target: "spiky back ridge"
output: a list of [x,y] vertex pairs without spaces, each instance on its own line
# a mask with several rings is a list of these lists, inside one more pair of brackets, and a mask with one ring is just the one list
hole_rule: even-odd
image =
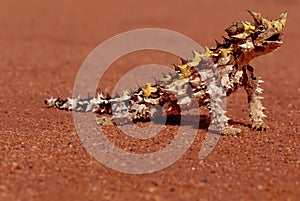
[[[101,114],[114,114],[115,118],[127,117],[132,120],[147,119],[153,116],[157,113],[161,114],[161,111],[156,111],[155,105],[163,106],[165,114],[176,114],[180,113],[180,107],[187,106],[192,102],[193,96],[197,99],[199,105],[208,105],[210,101],[210,95],[207,89],[207,83],[212,81],[214,74],[214,69],[218,66],[225,65],[234,60],[234,51],[241,38],[241,30],[247,33],[254,28],[247,22],[241,22],[235,23],[226,30],[228,34],[229,38],[223,37],[222,43],[216,41],[216,47],[211,48],[205,47],[205,52],[201,53],[193,51],[194,56],[192,60],[186,60],[181,58],[181,65],[174,65],[175,74],[165,75],[162,80],[155,84],[147,84],[134,92],[124,91],[123,96],[111,98],[109,95],[105,96],[100,92],[95,98],[81,99],[78,97],[73,99],[68,97],[67,99],[55,98],[52,97],[44,101],[48,106],[58,108],[64,110],[72,110],[84,112],[93,112]],[[242,34],[244,37],[247,34]],[[233,33],[239,33],[236,35]]]
[[129,93],[128,91],[124,91],[123,95],[113,98],[108,95],[103,95],[102,93],[98,93],[96,97],[92,98],[82,99],[80,97],[63,99],[50,97],[52,98],[45,100],[45,102],[49,107],[53,107],[64,110],[71,110],[85,112],[93,112],[101,114],[113,114],[117,117],[128,117],[133,120],[136,119],[146,119],[153,115],[154,115],[153,106],[157,105],[162,106],[167,114],[178,114],[180,111],[180,106],[187,106],[192,102],[192,98],[195,97],[200,105],[208,105],[210,96],[207,92],[207,82],[214,76],[213,67],[216,61],[225,62],[232,53],[231,43],[230,39],[224,38],[223,43],[217,43],[217,48],[210,48],[206,47],[204,53],[193,51],[194,56],[192,60],[181,59],[181,65],[174,65],[175,74],[164,75],[162,80],[155,84],[147,84],[136,91]]

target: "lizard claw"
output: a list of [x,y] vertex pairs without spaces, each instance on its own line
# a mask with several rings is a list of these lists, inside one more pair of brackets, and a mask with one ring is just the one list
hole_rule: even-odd
[[266,131],[268,128],[269,127],[265,125],[264,122],[256,122],[252,123],[251,129],[253,130],[260,131]]

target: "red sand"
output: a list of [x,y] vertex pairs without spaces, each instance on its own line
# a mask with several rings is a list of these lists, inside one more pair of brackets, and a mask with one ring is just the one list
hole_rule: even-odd
[[[79,4],[69,0],[59,1],[28,1],[2,0],[0,6],[0,83],[1,87],[0,98],[0,200],[154,200],[300,200],[299,107],[299,96],[300,90],[299,71],[299,1],[227,1],[155,1],[118,1],[118,5],[104,1],[86,1]],[[274,18],[287,9],[289,14],[283,46],[278,51],[254,60],[251,65],[256,66],[256,73],[264,79],[264,103],[268,117],[267,122],[270,128],[267,132],[256,132],[243,125],[237,125],[245,130],[243,134],[237,137],[221,137],[216,147],[204,161],[199,161],[198,156],[205,130],[199,129],[197,138],[187,153],[173,165],[159,172],[143,175],[128,175],[111,170],[100,164],[89,155],[81,144],[73,126],[72,113],[45,108],[41,100],[52,95],[68,96],[72,94],[72,88],[78,70],[85,57],[98,45],[105,40],[117,34],[133,29],[150,27],[170,29],[186,35],[203,45],[214,45],[214,39],[220,39],[224,29],[234,21],[251,19],[247,13],[247,9],[255,10]],[[236,122],[249,123],[245,93],[242,90],[227,99],[229,115]],[[120,66],[143,64],[157,57],[145,55],[143,59],[133,56],[116,64]],[[161,63],[170,64],[178,62],[162,57]],[[119,75],[114,75],[110,82],[116,82]],[[109,133],[114,136],[114,130]]]

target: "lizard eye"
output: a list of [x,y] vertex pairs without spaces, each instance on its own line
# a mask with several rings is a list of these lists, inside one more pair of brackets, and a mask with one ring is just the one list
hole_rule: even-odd
[[260,32],[264,32],[265,30],[264,26],[261,25],[256,29]]

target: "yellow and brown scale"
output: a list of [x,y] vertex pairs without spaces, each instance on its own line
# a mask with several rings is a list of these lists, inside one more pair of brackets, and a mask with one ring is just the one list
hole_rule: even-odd
[[216,47],[212,48],[205,47],[205,52],[201,53],[194,51],[194,58],[190,60],[181,59],[182,65],[174,65],[176,74],[165,75],[162,80],[154,84],[147,84],[136,91],[131,93],[125,91],[123,95],[119,97],[104,97],[100,92],[96,98],[90,98],[83,100],[79,98],[68,98],[63,100],[59,98],[54,98],[46,99],[45,102],[48,106],[66,110],[93,112],[101,114],[114,114],[113,118],[127,118],[134,121],[147,119],[164,113],[168,115],[175,115],[180,114],[181,108],[194,107],[191,100],[196,99],[199,106],[205,105],[210,109],[212,117],[218,123],[222,125],[222,134],[239,134],[241,130],[228,125],[228,120],[225,109],[221,107],[222,91],[220,96],[215,96],[218,89],[218,83],[224,91],[224,94],[229,95],[239,87],[243,87],[247,93],[250,112],[250,116],[252,123],[252,128],[258,130],[266,130],[267,127],[263,120],[265,116],[263,112],[264,108],[261,102],[262,97],[260,95],[262,91],[260,87],[261,80],[254,75],[254,68],[248,64],[255,57],[266,54],[275,50],[282,45],[282,39],[287,17],[287,13],[282,13],[277,20],[269,20],[265,18],[259,13],[248,11],[255,21],[252,23],[244,21],[234,23],[225,30],[229,36],[224,38],[222,43],[217,42]]

